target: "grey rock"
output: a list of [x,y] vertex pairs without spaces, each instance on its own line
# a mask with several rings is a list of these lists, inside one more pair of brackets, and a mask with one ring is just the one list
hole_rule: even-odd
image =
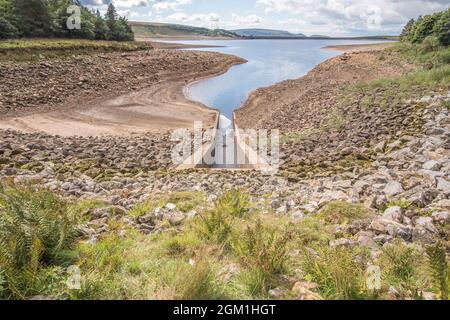
[[433,218],[431,217],[421,217],[415,220],[415,226],[419,226],[424,228],[429,232],[437,234],[438,232],[438,230],[436,228],[433,223]]
[[177,207],[176,205],[172,203],[169,203],[164,207],[170,211],[172,211],[176,209]]
[[301,211],[297,211],[291,214],[291,218],[296,221],[299,221],[305,218],[307,216]]
[[330,241],[329,246],[332,247],[346,247],[350,248],[355,246],[356,245],[355,241],[354,241],[350,239],[341,238],[343,239],[339,239]]
[[375,242],[380,244],[383,245],[390,242],[394,239],[392,236],[383,234],[375,237],[373,239]]
[[373,234],[370,232],[360,232],[358,235],[357,241],[359,245],[359,246],[363,247],[372,248],[378,248],[378,247],[377,243],[373,240]]
[[282,298],[286,296],[287,290],[283,288],[274,288],[276,289],[269,290],[268,294],[271,299],[279,300],[280,299],[284,299]]
[[391,220],[399,223],[403,223],[403,209],[398,206],[387,208],[383,214],[383,219]]
[[444,193],[449,194],[450,192],[450,182],[445,179],[441,178],[437,178],[437,189],[444,192]]
[[169,218],[169,221],[172,226],[177,226],[181,225],[186,218],[183,214],[179,213],[177,214],[175,214]]
[[432,215],[433,221],[436,223],[443,225],[449,224],[450,222],[450,213],[447,211],[443,211],[439,212],[434,212]]
[[435,171],[439,171],[442,166],[440,163],[434,160],[430,160],[424,164],[422,168],[425,170]]
[[399,182],[395,181],[391,181],[393,182],[389,182],[384,189],[384,193],[388,196],[392,197],[404,192],[404,190],[402,186]]

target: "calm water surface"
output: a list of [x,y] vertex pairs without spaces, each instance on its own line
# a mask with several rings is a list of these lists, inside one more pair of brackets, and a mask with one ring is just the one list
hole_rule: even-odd
[[226,74],[199,82],[187,88],[187,96],[191,99],[220,110],[225,117],[232,119],[233,111],[241,106],[250,92],[258,88],[272,85],[283,80],[293,79],[303,76],[315,66],[327,59],[341,54],[341,52],[321,49],[326,46],[335,45],[374,43],[376,41],[350,40],[216,40],[203,40],[199,41],[181,41],[179,42],[190,44],[213,45],[224,46],[219,48],[204,48],[196,50],[212,51],[236,55],[249,61],[245,64],[234,66]]

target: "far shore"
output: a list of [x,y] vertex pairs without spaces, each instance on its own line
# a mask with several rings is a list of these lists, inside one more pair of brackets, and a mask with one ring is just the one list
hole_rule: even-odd
[[390,47],[396,44],[398,42],[382,42],[384,43],[364,44],[342,45],[333,45],[324,47],[322,48],[326,50],[341,51],[346,53],[355,52],[359,52],[377,50],[382,50]]

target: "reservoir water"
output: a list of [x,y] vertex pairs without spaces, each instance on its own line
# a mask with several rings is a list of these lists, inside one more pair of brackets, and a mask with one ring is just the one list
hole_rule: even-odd
[[[201,40],[197,41],[179,41],[180,43],[206,45],[223,46],[223,47],[193,49],[197,50],[212,51],[235,55],[247,59],[248,63],[232,67],[228,72],[222,75],[193,84],[186,91],[189,98],[220,110],[222,115],[231,120],[233,111],[241,106],[246,99],[249,93],[258,88],[269,86],[284,80],[293,79],[303,76],[318,64],[329,58],[342,54],[338,51],[325,50],[323,47],[334,45],[363,44],[374,43],[378,41],[358,40]],[[225,125],[231,122],[223,117],[221,122]]]

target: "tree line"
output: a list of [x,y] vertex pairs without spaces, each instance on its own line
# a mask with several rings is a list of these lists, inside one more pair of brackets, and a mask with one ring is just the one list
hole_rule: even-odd
[[450,8],[445,11],[429,15],[419,17],[417,20],[411,19],[404,28],[401,35],[401,40],[404,41],[414,43],[422,43],[426,40],[428,42],[434,42],[444,46],[450,45]]
[[[126,18],[119,16],[113,4],[109,5],[105,16],[102,16],[98,10],[92,11],[82,5],[79,0],[0,0],[0,39],[16,38],[23,37],[49,37],[76,38],[102,40],[130,41],[134,40],[134,34],[130,27]],[[66,22],[73,13],[66,10],[72,5],[77,5],[80,9],[80,15],[81,29],[69,29]]]

